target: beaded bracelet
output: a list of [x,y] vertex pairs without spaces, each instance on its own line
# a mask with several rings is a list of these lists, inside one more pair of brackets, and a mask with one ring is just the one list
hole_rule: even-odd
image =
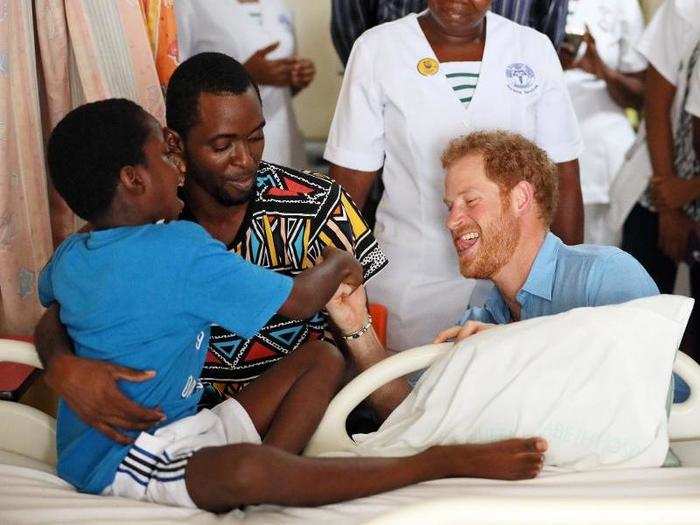
[[362,327],[355,331],[348,334],[342,335],[342,338],[347,341],[357,339],[361,337],[369,330],[372,325],[372,317],[368,313],[368,317],[366,323]]

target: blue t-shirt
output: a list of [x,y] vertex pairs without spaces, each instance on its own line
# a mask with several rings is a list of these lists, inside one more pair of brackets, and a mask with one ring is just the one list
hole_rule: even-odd
[[[206,354],[211,323],[217,323],[246,337],[252,337],[282,305],[289,295],[293,282],[291,278],[254,265],[231,253],[197,224],[184,221],[164,224],[124,227],[73,235],[61,244],[39,277],[39,293],[42,304],[59,303],[61,320],[74,342],[76,355],[139,369],[156,370],[156,377],[143,383],[120,381],[121,391],[140,405],[161,408],[167,417],[160,427],[195,413],[202,390],[198,380]],[[58,474],[81,491],[99,493],[112,482],[118,465],[127,454],[129,446],[116,443],[81,421],[64,402],[59,403],[57,431]]]
[[[627,253],[615,247],[588,245],[567,246],[554,234],[548,232],[523,286],[515,297],[521,307],[520,316],[522,320],[565,312],[575,308],[618,304],[638,298],[660,294],[656,284],[639,262]],[[470,319],[495,324],[505,324],[512,321],[511,313],[498,289],[494,287],[483,306],[468,308],[460,320],[460,326]]]

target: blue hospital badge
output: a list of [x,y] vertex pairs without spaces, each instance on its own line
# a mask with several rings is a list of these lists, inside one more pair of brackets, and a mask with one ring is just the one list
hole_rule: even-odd
[[505,72],[507,85],[512,91],[523,94],[527,94],[533,92],[538,86],[536,83],[535,73],[528,65],[521,63],[514,63],[507,66]]

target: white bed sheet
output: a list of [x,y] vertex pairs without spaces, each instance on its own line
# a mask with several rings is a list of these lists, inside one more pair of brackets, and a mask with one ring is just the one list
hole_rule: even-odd
[[[641,499],[650,502],[649,512],[653,514],[652,501],[657,505],[665,499],[681,498],[697,502],[696,520],[700,514],[700,441],[673,443],[673,449],[682,460],[684,467],[663,469],[636,469],[558,474],[549,472],[534,480],[511,482],[471,479],[453,479],[428,482],[368,498],[312,509],[266,506],[250,508],[244,513],[238,511],[219,516],[201,511],[162,506],[121,499],[79,494],[49,471],[39,465],[4,452],[0,452],[0,524],[51,523],[132,523],[141,524],[158,523],[219,524],[223,523],[270,524],[332,523],[337,524],[366,523],[418,503],[469,497],[489,497],[487,512],[490,518],[497,519],[500,511],[498,501],[512,503],[514,498],[526,505],[534,505],[537,513],[545,508],[537,503],[544,498],[583,498],[602,502],[620,497]],[[478,514],[484,506],[475,500],[475,508],[466,510],[462,502],[460,509],[466,514],[456,517],[456,522],[484,523],[483,515]],[[667,511],[663,510],[666,523],[674,523]]]

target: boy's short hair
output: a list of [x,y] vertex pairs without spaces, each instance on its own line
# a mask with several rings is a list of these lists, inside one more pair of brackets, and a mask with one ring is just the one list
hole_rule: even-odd
[[99,218],[109,210],[119,181],[119,173],[124,166],[134,166],[145,162],[143,148],[151,131],[148,120],[149,114],[135,102],[121,98],[114,98],[82,105],[69,113],[56,125],[49,139],[47,156],[51,181],[73,212],[86,221],[92,221]]
[[55,127],[49,139],[47,153],[49,173],[53,184],[72,210],[80,217],[88,221],[96,220],[109,210],[115,194],[121,168],[145,163],[143,147],[151,131],[148,120],[149,114],[134,102],[124,99],[109,99],[83,105],[69,112]]
[[538,205],[540,217],[546,227],[550,226],[557,206],[558,198],[558,178],[556,167],[544,151],[535,144],[517,133],[502,131],[478,131],[452,140],[443,153],[441,159],[443,168],[446,170],[456,162],[471,154],[478,154],[482,156],[486,174],[489,179],[498,184],[501,189],[509,191],[520,181],[527,181],[533,186],[535,199]]
[[258,88],[243,65],[233,58],[225,54],[214,52],[205,52],[193,56],[181,63],[176,69],[169,80],[166,96],[166,118],[168,127],[177,132],[184,140],[190,130],[197,122],[199,111],[199,103],[200,94],[205,93],[229,95],[239,95],[244,93],[252,86],[260,100],[260,94]]

